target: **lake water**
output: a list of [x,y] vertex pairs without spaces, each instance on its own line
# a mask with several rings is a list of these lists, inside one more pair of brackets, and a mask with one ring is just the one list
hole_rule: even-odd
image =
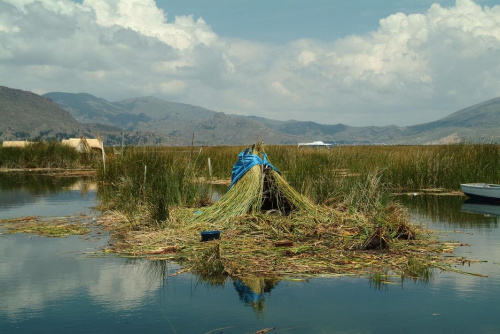
[[[187,273],[169,277],[180,269],[172,263],[100,255],[99,250],[109,241],[104,233],[64,238],[48,238],[25,234],[0,236],[0,333],[42,333],[46,332],[97,333],[253,333],[261,329],[277,327],[269,333],[500,333],[500,207],[465,203],[461,197],[430,196],[398,197],[410,210],[414,219],[442,232],[440,238],[470,244],[455,251],[454,255],[486,261],[459,266],[460,270],[487,275],[482,277],[435,271],[431,282],[425,283],[409,281],[376,287],[368,279],[345,277],[273,282],[227,280],[216,285],[210,285]],[[86,180],[25,177],[8,178],[0,175],[0,218],[27,216],[65,216],[87,211],[90,219],[99,215],[91,209],[96,200],[96,188]],[[261,294],[253,292],[248,286],[262,286]]]

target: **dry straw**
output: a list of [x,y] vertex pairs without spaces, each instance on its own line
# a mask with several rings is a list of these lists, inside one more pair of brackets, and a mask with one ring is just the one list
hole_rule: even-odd
[[[210,207],[204,209],[201,214],[194,218],[191,222],[207,222],[219,227],[230,224],[232,219],[239,216],[251,213],[257,213],[263,211],[278,211],[282,214],[288,214],[293,211],[305,211],[313,214],[319,210],[319,207],[311,203],[309,199],[303,196],[290,186],[282,176],[276,171],[266,166],[260,165],[255,165],[234,184],[227,193],[222,196],[215,204]],[[264,151],[262,143],[252,146],[252,151],[254,155],[258,155]]]

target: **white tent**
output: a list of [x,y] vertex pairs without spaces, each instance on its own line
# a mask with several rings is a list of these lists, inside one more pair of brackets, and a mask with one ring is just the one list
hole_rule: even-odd
[[313,141],[315,142],[307,143],[298,143],[298,147],[304,146],[309,147],[326,147],[328,148],[332,146],[332,144],[328,144],[323,142],[324,141]]

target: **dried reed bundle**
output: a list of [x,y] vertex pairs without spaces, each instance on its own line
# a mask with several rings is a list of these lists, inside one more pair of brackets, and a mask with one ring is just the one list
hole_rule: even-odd
[[194,222],[207,222],[215,224],[222,224],[227,223],[229,219],[241,215],[246,214],[253,211],[257,211],[262,200],[262,185],[261,166],[254,166],[225,194],[213,205],[203,210],[204,211],[192,220]]
[[[280,173],[266,166],[260,165],[255,165],[244,174],[214,205],[203,210],[203,212],[193,219],[192,222],[208,222],[220,227],[230,224],[232,218],[251,213],[257,213],[263,211],[276,210],[286,215],[295,210],[303,210],[313,214],[320,209],[308,199],[292,188],[280,174]],[[253,146],[251,150],[254,155],[258,155],[263,152],[263,144],[258,144]]]

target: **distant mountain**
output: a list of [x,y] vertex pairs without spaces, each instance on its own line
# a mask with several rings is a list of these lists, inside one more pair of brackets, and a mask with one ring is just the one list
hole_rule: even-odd
[[123,142],[128,145],[190,145],[193,134],[195,145],[246,145],[261,139],[270,144],[295,144],[299,142],[319,140],[326,142],[341,144],[435,144],[454,143],[462,141],[473,142],[500,142],[500,97],[461,110],[437,121],[405,127],[391,126],[380,126],[354,127],[342,124],[326,125],[313,122],[271,120],[262,117],[230,115],[187,104],[169,102],[153,97],[141,97],[112,102],[87,94],[49,93],[42,96],[1,86],[0,93],[0,140],[34,138],[59,138],[84,134],[95,135],[99,130],[110,146]]
[[[185,144],[190,144],[194,133],[194,144],[199,145],[245,145],[263,139],[269,143],[294,144],[301,140],[305,140],[305,137],[281,132],[272,129],[247,117],[220,113],[200,107],[191,105],[164,101],[153,97],[143,97],[111,102],[86,94],[48,93],[43,96],[48,97],[57,102],[77,119],[83,122],[95,121],[99,120],[101,123],[122,126],[130,131],[148,131],[172,137]],[[117,121],[121,116],[127,121]]]
[[[119,145],[123,143],[129,145],[179,145],[184,143],[178,139],[150,131],[126,131],[110,122],[105,124],[80,122],[75,119],[72,114],[50,99],[30,92],[0,86],[0,141],[9,140],[59,140],[74,137],[84,136],[90,138],[95,138],[99,132],[107,145]],[[105,106],[105,100],[94,98],[87,94],[81,94],[77,100],[96,101]],[[89,120],[97,120],[100,116],[96,114],[95,118],[85,118]],[[58,97],[65,96],[62,92]],[[115,116],[120,113],[116,111]],[[108,110],[107,107],[102,109]]]
[[445,127],[452,128],[493,128],[498,129],[500,124],[500,97],[498,97],[472,106],[458,111],[446,117],[436,121],[413,126],[408,127],[413,131],[428,131],[432,129]]
[[405,140],[417,143],[445,143],[451,141],[486,142],[500,142],[500,97],[498,97],[455,112],[446,117],[436,121],[407,127],[405,134]]
[[343,124],[331,125],[326,125],[310,122],[268,120],[260,117],[250,117],[275,130],[289,134],[305,136],[310,139],[318,139],[331,142],[353,144],[377,143],[390,144],[442,144],[464,142],[477,142],[500,143],[500,97],[498,97],[455,112],[446,117],[436,121],[407,127],[389,126],[377,127],[373,126],[365,127],[351,127]]
[[264,118],[250,116],[251,119],[266,125],[275,130],[288,134],[304,137],[308,140],[314,140],[319,139],[323,141],[331,142],[337,144],[359,144],[382,143],[390,143],[396,138],[400,138],[405,128],[394,126],[374,127],[376,126],[364,127],[353,127],[342,124],[330,125],[326,125],[313,122],[289,121],[284,121],[268,120]]
[[138,115],[144,114],[151,119],[158,120],[187,121],[194,121],[206,119],[214,116],[217,112],[200,107],[181,103],[169,102],[153,97],[142,97],[138,98],[135,98],[118,101],[113,103],[113,105],[117,106],[133,114]]
[[69,112],[63,109],[57,104],[45,98],[33,93],[1,86],[0,87],[0,137],[5,140],[9,140],[35,138],[65,138],[69,135],[74,136],[88,134],[91,130],[89,125],[78,123]]
[[69,93],[54,92],[45,94],[43,96],[50,99],[58,104],[64,109],[68,111],[79,121],[85,123],[99,123],[127,128],[136,123],[141,122],[146,122],[151,119],[142,113],[131,113],[117,105],[109,102],[101,98],[98,98],[92,95],[84,93],[73,94]]

